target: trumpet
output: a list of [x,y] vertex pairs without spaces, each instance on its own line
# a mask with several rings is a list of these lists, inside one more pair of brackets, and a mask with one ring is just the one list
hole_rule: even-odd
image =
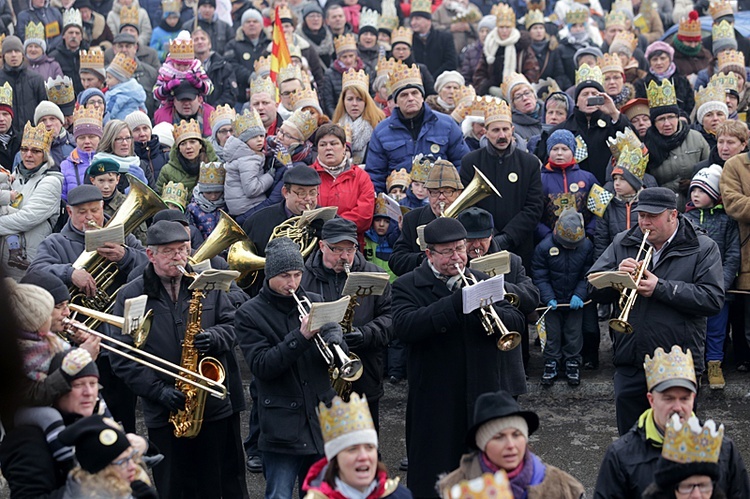
[[[509,351],[517,347],[521,341],[521,335],[517,332],[513,331],[509,331],[500,318],[496,310],[492,306],[491,300],[489,303],[480,307],[481,321],[482,325],[488,336],[493,334],[496,328],[500,336],[497,342],[497,348],[502,351]],[[469,286],[477,282],[474,276],[466,274],[458,262],[454,265],[458,271],[465,286]]]
[[[628,323],[629,314],[633,307],[638,296],[637,289],[651,260],[654,248],[650,245],[642,260],[639,264],[634,281],[636,286],[636,289],[622,289],[619,301],[621,312],[618,317],[609,320],[609,325],[614,331],[625,334],[632,334],[633,330],[632,325]],[[634,260],[639,261],[647,243],[650,230],[644,231],[644,237]]]
[[[352,382],[358,380],[361,376],[363,372],[362,362],[357,358],[349,358],[339,345],[334,344],[330,348],[318,333],[311,337],[320,353],[329,367],[329,372],[332,382],[340,378],[346,381]],[[298,297],[295,291],[291,289],[291,293],[297,303],[298,311],[300,315],[300,320],[308,315],[311,307],[311,303],[307,297]],[[341,366],[339,367],[336,362],[337,358],[341,361]]]

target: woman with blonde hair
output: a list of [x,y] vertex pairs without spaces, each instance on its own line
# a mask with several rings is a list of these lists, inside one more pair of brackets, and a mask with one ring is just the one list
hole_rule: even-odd
[[96,154],[97,158],[108,158],[117,162],[120,168],[121,179],[117,189],[123,192],[128,185],[127,180],[124,174],[129,173],[148,185],[153,186],[155,179],[147,177],[144,170],[141,166],[141,159],[134,152],[134,141],[132,133],[128,125],[125,121],[115,119],[108,122],[103,129],[101,138],[96,149]]
[[362,164],[366,150],[374,129],[381,120],[385,119],[385,115],[369,94],[369,76],[363,71],[356,71],[350,68],[342,77],[342,90],[333,117],[333,122],[345,129],[348,125],[351,129],[351,137],[352,159],[355,164]]

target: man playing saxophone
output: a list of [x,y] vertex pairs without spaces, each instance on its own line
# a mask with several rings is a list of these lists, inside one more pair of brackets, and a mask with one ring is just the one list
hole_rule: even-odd
[[289,238],[281,237],[271,241],[266,248],[265,279],[258,295],[240,307],[235,318],[238,339],[245,358],[256,380],[258,393],[260,433],[259,442],[265,473],[267,499],[291,499],[296,480],[302,496],[301,486],[309,467],[324,455],[324,444],[316,413],[319,401],[329,405],[335,394],[329,379],[328,366],[312,338],[317,334],[327,345],[338,344],[345,348],[339,323],[327,323],[317,331],[312,331],[307,327],[308,317],[298,301],[306,298],[311,302],[323,301],[321,296],[301,289],[300,284],[305,267],[298,245]]
[[[143,274],[126,285],[118,294],[113,313],[122,316],[126,299],[146,294],[148,298],[146,308],[153,310],[154,316],[150,334],[141,349],[176,364],[181,364],[184,358],[182,341],[188,330],[201,329],[194,337],[194,346],[199,354],[197,361],[207,356],[215,358],[224,368],[228,377],[240,375],[226,368],[235,341],[234,326],[234,308],[223,291],[206,291],[200,303],[202,310],[196,315],[191,305],[193,294],[187,287],[194,281],[182,272],[181,268],[190,270],[188,259],[190,248],[188,232],[179,222],[159,221],[148,228],[146,252],[149,262]],[[115,372],[142,400],[144,416],[149,438],[165,456],[164,461],[154,468],[154,480],[161,498],[177,498],[186,497],[217,498],[226,497],[222,481],[222,471],[228,459],[236,458],[236,454],[226,449],[226,435],[231,431],[230,424],[232,409],[229,396],[222,400],[208,395],[203,408],[202,425],[199,434],[192,438],[179,438],[174,435],[175,428],[170,422],[170,414],[185,408],[186,394],[175,388],[175,380],[171,377],[119,356],[112,356],[112,365]],[[130,335],[114,335],[118,340],[132,344]],[[230,378],[223,382],[228,387],[236,386]]]
[[[646,382],[642,359],[659,347],[669,351],[674,344],[691,351],[698,380],[705,368],[704,356],[706,335],[706,318],[718,313],[724,302],[724,286],[720,253],[715,242],[698,230],[677,211],[675,193],[668,188],[648,188],[639,193],[638,214],[638,225],[618,235],[591,268],[589,273],[620,270],[636,275],[642,262],[635,259],[647,231],[646,248],[650,247],[652,252],[651,262],[637,284],[637,295],[627,320],[632,329],[632,334],[614,333],[614,384],[617,424],[620,435],[625,434],[649,406]],[[621,294],[613,288],[598,290],[589,285],[592,298],[599,302],[618,302]]]

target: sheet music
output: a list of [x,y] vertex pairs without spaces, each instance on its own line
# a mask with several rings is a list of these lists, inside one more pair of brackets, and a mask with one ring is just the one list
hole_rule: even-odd
[[352,295],[365,296],[378,296],[382,295],[389,281],[389,275],[384,272],[352,272],[349,275],[342,291],[342,296]]
[[145,316],[148,297],[144,294],[139,296],[125,300],[123,316],[124,317],[123,334],[130,334],[131,331],[138,328],[143,317]]
[[601,289],[611,287],[620,287],[632,289],[636,289],[636,285],[630,273],[623,271],[607,271],[601,272],[592,273],[587,276],[588,282],[596,288]]
[[192,290],[201,289],[207,292],[215,290],[228,291],[232,282],[238,277],[240,276],[240,272],[229,270],[221,270],[211,269],[200,273],[190,285],[188,289]]
[[423,251],[427,249],[427,245],[424,241],[424,232],[426,225],[421,225],[416,228],[417,236],[417,243],[419,246],[421,251]]
[[343,320],[346,311],[350,301],[351,297],[347,295],[333,302],[320,302],[312,303],[309,314],[308,327],[310,331],[316,331],[321,328],[324,324],[332,322],[339,323]]
[[93,229],[85,231],[85,251],[95,251],[106,243],[111,242],[120,245],[124,245],[124,230],[123,226],[118,224],[114,226],[100,229]]
[[504,299],[504,276],[502,274],[466,287],[462,288],[463,308],[463,313],[467,314],[483,306],[500,301]]
[[300,225],[304,226],[310,224],[312,221],[320,219],[320,220],[327,221],[335,217],[337,213],[337,206],[329,206],[310,210],[305,210],[302,214],[300,220]]
[[470,263],[470,268],[484,273],[490,276],[493,276],[510,273],[510,253],[504,250],[497,253],[490,254],[472,259]]
[[386,213],[392,220],[397,221],[401,218],[402,214],[401,207],[399,203],[396,200],[384,193],[378,194],[385,200],[386,204]]
[[211,264],[209,259],[207,259],[200,262],[191,263],[191,266],[194,272],[199,273],[212,269]]

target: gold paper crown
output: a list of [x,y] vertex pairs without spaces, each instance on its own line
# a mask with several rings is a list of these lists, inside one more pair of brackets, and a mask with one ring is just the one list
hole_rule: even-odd
[[526,15],[524,20],[524,24],[527,30],[532,26],[536,24],[544,24],[544,15],[542,11],[538,10],[529,10]]
[[181,183],[177,183],[170,181],[164,186],[161,198],[164,203],[171,203],[180,207],[182,211],[184,211],[188,203],[189,194],[185,186]]
[[587,23],[590,14],[589,9],[581,6],[575,5],[567,11],[565,15],[565,24],[583,24]]
[[251,95],[259,93],[268,93],[272,98],[276,98],[276,87],[272,80],[268,77],[255,77],[251,82]]
[[635,34],[629,31],[622,31],[614,37],[609,49],[609,53],[617,53],[618,46],[623,46],[629,49],[630,55],[635,51],[638,42]]
[[101,49],[97,48],[93,48],[89,51],[81,50],[80,53],[80,67],[90,69],[104,69],[104,53]]
[[404,43],[412,47],[413,36],[413,32],[410,28],[406,27],[399,27],[392,32],[391,37],[391,44],[392,46],[398,43]]
[[298,130],[305,140],[309,139],[318,127],[317,121],[309,111],[303,111],[300,109],[296,109],[288,119],[284,121]]
[[[623,11],[619,10],[612,10],[606,15],[605,28],[614,27],[622,27],[623,29],[627,26],[628,22],[628,17]],[[567,14],[566,16],[566,23],[567,21]]]
[[88,107],[84,106],[79,106],[73,113],[73,118],[74,126],[77,127],[84,125],[92,125],[100,128],[102,127],[103,117],[102,118],[103,111],[102,109],[98,109],[92,106]]
[[476,92],[473,86],[469,85],[464,86],[459,86],[459,88],[453,91],[453,97],[455,105],[458,106],[462,104],[469,105],[473,102],[476,96]]
[[366,397],[361,397],[356,393],[352,393],[349,402],[345,402],[338,396],[334,397],[330,409],[321,402],[318,409],[318,417],[327,454],[329,448],[336,440],[358,432],[376,432]]
[[82,28],[83,24],[81,13],[78,9],[71,8],[63,11],[63,27],[72,26],[77,26]]
[[173,135],[176,147],[183,141],[189,139],[194,139],[201,140],[202,136],[200,127],[197,121],[193,119],[189,120],[190,121],[181,120],[179,124],[173,127]]
[[210,127],[213,129],[216,123],[227,120],[231,122],[235,119],[236,113],[234,109],[230,105],[219,105],[210,113],[209,120]]
[[377,76],[380,76],[390,74],[394,69],[398,61],[393,58],[386,59],[386,58],[381,56],[378,60],[376,68]]
[[532,85],[537,95],[538,99],[544,101],[553,93],[562,91],[557,83],[554,78],[550,77],[548,78],[542,78],[536,83]]
[[280,68],[277,80],[277,82],[279,85],[283,82],[295,79],[302,81],[302,72],[301,67],[293,64],[288,64],[286,67]]
[[46,41],[46,37],[44,25],[40,23],[29,22],[25,28],[25,39],[28,40],[34,39],[39,40]]
[[613,72],[623,73],[623,69],[621,60],[619,56],[615,54],[611,54],[607,53],[602,57],[598,59],[597,63],[600,68],[602,73]]
[[718,463],[724,434],[724,426],[720,424],[718,428],[713,420],[708,420],[702,427],[697,417],[693,415],[684,423],[680,421],[679,415],[673,414],[666,426],[661,456],[668,461],[682,464],[697,463]]
[[173,12],[180,13],[182,8],[182,4],[181,0],[162,0],[161,4],[162,8],[162,12]]
[[699,89],[695,94],[695,109],[699,110],[702,105],[711,102],[717,102],[726,103],[726,89],[717,85],[715,80],[711,80],[706,86]]
[[369,77],[364,70],[355,71],[352,67],[342,74],[342,92],[349,87],[356,87],[361,89],[365,94],[369,93]]
[[429,174],[433,166],[433,162],[427,157],[426,157],[421,153],[413,157],[412,166],[410,173],[410,178],[412,182],[426,182],[429,176]]
[[180,61],[191,61],[195,58],[194,49],[194,44],[192,38],[183,39],[177,38],[169,42],[169,56],[173,59]]
[[531,85],[526,77],[522,73],[512,72],[505,77],[502,82],[501,87],[501,92],[504,98],[510,103],[512,99],[511,93],[512,89],[517,85],[524,84],[531,88]]
[[377,197],[375,201],[374,216],[388,217],[387,203],[384,197],[384,193],[381,192]]
[[386,180],[386,191],[390,191],[393,186],[403,186],[404,189],[408,188],[411,182],[411,178],[409,174],[404,167],[399,170],[395,170],[391,171]]
[[120,11],[120,26],[128,25],[132,25],[140,29],[139,21],[140,19],[139,12],[139,8],[137,4],[126,7],[122,7]]
[[650,81],[647,90],[647,97],[650,109],[665,106],[677,106],[677,100],[674,86],[669,79],[663,79],[661,85],[657,84],[654,80]]
[[616,166],[628,171],[638,178],[642,180],[644,176],[649,157],[648,153],[644,155],[641,146],[631,147],[626,144],[623,147],[618,158]]
[[501,100],[500,102],[494,102],[487,107],[485,111],[484,120],[486,126],[494,122],[501,121],[512,122],[511,116],[512,114],[510,108],[506,102]]
[[734,29],[730,23],[724,20],[719,23],[712,26],[712,41],[727,39],[736,40]]
[[303,89],[293,92],[290,97],[290,105],[293,110],[300,109],[307,107],[312,107],[319,108],[320,106],[319,99],[316,90],[305,86]]
[[334,40],[335,53],[338,55],[346,51],[357,51],[357,43],[355,38],[353,34],[349,33],[344,35],[335,37]]
[[689,37],[694,39],[702,37],[702,33],[700,21],[697,16],[694,20],[689,17],[680,19],[678,31],[678,35]]
[[627,146],[631,149],[639,148],[643,148],[643,145],[639,138],[632,129],[626,127],[623,132],[617,131],[615,137],[608,137],[607,142],[613,157],[616,162],[625,146]]
[[[283,20],[284,19],[293,19],[293,17],[292,13],[290,9],[287,5],[279,5],[279,18]],[[273,10],[274,14],[275,16],[275,10],[274,12]]]
[[717,56],[718,62],[718,71],[723,73],[726,68],[732,67],[745,68],[745,62],[744,55],[742,52],[735,50],[731,49],[720,52]]
[[496,18],[496,27],[507,27],[516,28],[516,18],[515,13],[511,7],[506,4],[500,3],[491,8],[491,15],[494,15]]
[[198,184],[208,184],[223,185],[226,177],[226,171],[222,162],[215,162],[201,163],[199,173]]
[[610,10],[621,10],[630,13],[631,15],[634,14],[632,0],[615,0],[612,5]]
[[123,53],[118,53],[114,58],[110,64],[109,68],[114,69],[119,72],[128,79],[132,78],[133,75],[136,70],[137,66],[137,61],[127,56]]
[[271,56],[266,57],[261,57],[256,60],[253,65],[255,74],[259,75],[263,73],[270,73],[271,67]]
[[693,382],[696,387],[697,385],[694,364],[692,355],[689,348],[684,354],[679,345],[674,345],[668,354],[660,346],[655,350],[653,358],[648,355],[645,356],[644,366],[646,377],[648,391],[650,391],[659,384],[665,381],[677,379],[687,380]]
[[731,3],[727,0],[714,0],[709,3],[709,12],[713,20],[715,20],[721,17],[734,14],[733,9]]
[[588,81],[592,81],[598,83],[599,85],[603,85],[603,76],[601,68],[597,66],[590,66],[584,62],[576,71],[575,78],[575,82],[576,86],[583,82]]
[[489,473],[485,473],[479,477],[469,480],[463,480],[450,488],[449,495],[449,499],[513,499],[513,494],[505,471],[501,470],[493,474]]
[[12,108],[13,104],[13,89],[7,81],[0,88],[0,105],[8,106]]
[[417,12],[421,12],[432,13],[432,0],[411,0],[411,13]]
[[302,58],[301,47],[298,45],[294,43],[287,43],[290,55],[290,59],[292,57],[296,57],[296,58],[301,60]]
[[361,31],[363,27],[370,27],[376,30],[378,29],[378,15],[377,11],[364,7],[360,14],[359,28]]
[[389,95],[394,95],[399,90],[409,85],[417,85],[422,86],[423,84],[419,67],[415,64],[408,66],[400,62],[398,62],[391,73],[389,73],[388,80],[386,87]]
[[45,82],[47,96],[50,101],[58,105],[63,105],[71,103],[75,100],[75,93],[72,80],[67,76],[58,76],[54,79],[50,78]]
[[709,84],[718,86],[719,88],[724,89],[725,92],[734,91],[739,93],[740,89],[739,85],[739,81],[736,74],[731,71],[727,73],[715,73],[711,78]]
[[234,136],[239,137],[244,132],[250,129],[255,128],[265,131],[265,129],[258,111],[252,108],[252,112],[250,109],[246,109],[242,114],[237,114],[233,122]]
[[31,125],[31,122],[27,122],[24,128],[21,145],[23,147],[34,148],[42,150],[49,154],[53,138],[53,131],[48,132],[44,124],[42,123],[35,127]]
[[383,0],[382,5],[382,11],[378,21],[378,30],[386,30],[390,33],[399,26],[399,21],[394,0]]

